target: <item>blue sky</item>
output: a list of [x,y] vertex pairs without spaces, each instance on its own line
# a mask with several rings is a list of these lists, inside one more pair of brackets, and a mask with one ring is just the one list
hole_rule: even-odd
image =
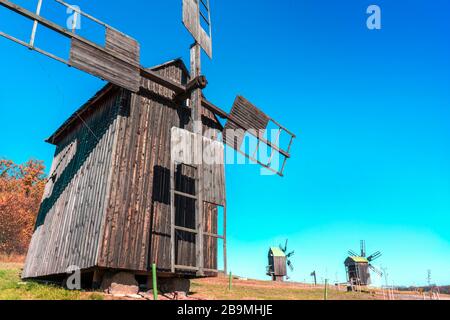
[[[384,253],[376,265],[388,268],[389,282],[397,284],[425,284],[428,269],[432,269],[432,279],[439,284],[450,284],[450,92],[449,1],[402,0],[340,1],[333,0],[223,1],[212,0],[214,31],[214,61],[204,58],[203,67],[210,84],[205,92],[209,99],[228,111],[236,94],[242,94],[298,135],[284,178],[261,176],[257,166],[227,166],[229,265],[234,274],[264,279],[268,248],[289,238],[291,249],[295,250],[293,281],[311,280],[309,274],[316,269],[320,279],[345,280],[343,263],[348,249],[358,250],[359,239],[366,239],[368,252],[380,250]],[[23,162],[30,158],[43,159],[49,168],[54,148],[43,142],[70,114],[101,87],[101,81],[0,38],[0,65],[3,75],[0,80],[0,156]],[[187,62],[191,40],[181,23],[181,0],[147,1],[130,0],[126,2],[99,0],[95,1],[79,0],[73,4],[140,40],[143,65],[152,66],[181,55]],[[0,30],[12,32],[26,40],[30,32],[30,23],[18,23],[0,7]],[[371,31],[366,28],[366,9],[373,3],[382,8],[382,30]],[[65,53],[55,37],[38,29],[38,45],[58,53]],[[33,1],[16,1],[32,8]]]

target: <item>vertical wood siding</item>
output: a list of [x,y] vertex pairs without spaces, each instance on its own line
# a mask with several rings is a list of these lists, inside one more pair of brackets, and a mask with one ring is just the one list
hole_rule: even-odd
[[82,116],[85,123],[80,123],[65,136],[57,148],[53,166],[56,174],[54,180],[50,179],[46,187],[46,193],[42,202],[36,226],[27,257],[23,273],[23,278],[32,278],[65,273],[67,267],[74,265],[84,269],[94,267],[96,262],[98,243],[100,236],[100,226],[104,217],[107,189],[107,181],[109,176],[116,125],[117,114],[121,100],[120,90],[115,90],[113,94],[98,102],[98,105],[91,114]]

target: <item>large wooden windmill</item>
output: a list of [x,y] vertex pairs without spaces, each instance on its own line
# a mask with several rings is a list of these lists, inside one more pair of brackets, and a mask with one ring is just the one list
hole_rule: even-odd
[[[98,280],[105,271],[124,270],[137,275],[148,275],[154,262],[160,277],[191,277],[216,276],[219,271],[218,261],[219,241],[223,241],[224,267],[226,272],[226,203],[224,161],[224,143],[275,174],[282,177],[295,135],[272,119],[243,97],[237,97],[229,114],[207,100],[202,93],[208,82],[201,72],[201,49],[212,58],[211,22],[209,0],[183,0],[183,23],[196,41],[191,48],[190,70],[178,59],[148,69],[140,65],[140,47],[137,41],[95,18],[60,0],[49,1],[74,10],[73,27],[61,26],[40,15],[41,9],[47,3],[37,0],[37,10],[32,12],[7,0],[0,0],[1,6],[33,21],[30,39],[22,40],[0,31],[0,35],[54,59],[108,81],[107,85],[71,116],[47,141],[56,146],[55,156],[23,272],[23,278],[50,278],[64,274],[69,266],[76,266]],[[59,35],[70,39],[70,55],[67,59],[54,55],[35,46],[35,39],[39,34],[37,26],[55,31]],[[76,24],[79,19],[88,19],[105,28],[104,46],[97,44],[77,34]],[[248,135],[257,140],[256,150],[244,152],[243,144]],[[262,147],[271,152],[264,162],[257,154]],[[276,137],[269,137],[266,133],[268,127],[276,128]],[[282,135],[287,136],[287,146],[282,147],[279,142]],[[224,127],[217,118],[227,119]],[[282,159],[275,167],[275,156]],[[223,215],[223,223],[218,221]]]

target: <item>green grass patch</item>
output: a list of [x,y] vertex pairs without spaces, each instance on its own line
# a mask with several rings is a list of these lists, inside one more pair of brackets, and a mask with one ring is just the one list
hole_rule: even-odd
[[103,300],[103,295],[100,293],[91,293],[79,291],[71,291],[58,286],[36,283],[38,282],[29,281],[23,282],[20,278],[21,269],[0,264],[0,300]]

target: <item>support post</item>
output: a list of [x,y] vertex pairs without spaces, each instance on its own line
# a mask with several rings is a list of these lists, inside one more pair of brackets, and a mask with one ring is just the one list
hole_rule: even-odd
[[230,292],[232,289],[232,276],[233,278],[232,273],[231,271],[229,274],[229,288],[228,288]]
[[157,279],[156,265],[154,262],[152,265],[152,282],[153,286],[152,290],[153,292],[154,300],[158,300],[158,296]]
[[328,279],[325,279],[325,283],[324,296],[324,300],[328,300]]
[[[196,217],[196,228],[198,232],[196,236],[196,262],[198,269],[197,276],[204,276],[204,248],[203,244],[204,240],[203,211],[203,137],[202,114],[202,90],[199,88],[192,92],[191,97],[191,106],[193,125],[193,131],[195,135],[194,144],[194,157],[197,167],[197,188]],[[190,57],[191,78],[193,79],[201,75],[201,46],[196,42],[191,48]]]
[[171,236],[170,240],[171,258],[171,272],[175,274],[176,257],[175,259],[176,251],[175,253],[176,238],[175,221],[176,217],[175,210],[175,195],[174,191],[176,186],[175,185],[175,175],[176,165],[172,158],[171,160],[170,169],[170,190],[171,216]]
[[226,203],[224,207],[223,228],[224,228],[223,232],[223,251],[224,275],[226,275],[228,270],[227,269],[227,206]]

